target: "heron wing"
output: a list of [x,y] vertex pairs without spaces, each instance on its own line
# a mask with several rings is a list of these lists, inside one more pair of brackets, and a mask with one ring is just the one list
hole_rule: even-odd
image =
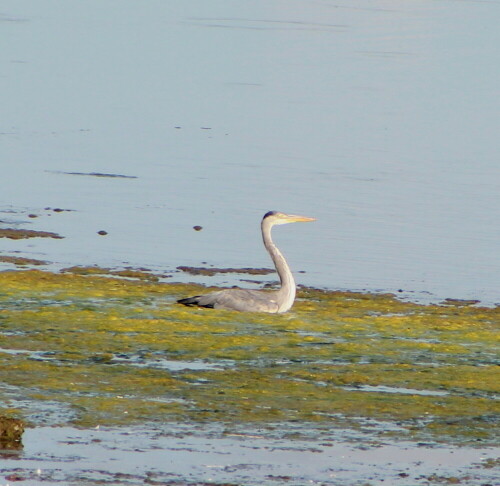
[[230,289],[219,291],[179,300],[178,302],[185,305],[194,305],[219,309],[227,309],[241,311],[253,311],[273,313],[278,312],[278,304],[275,296],[275,292],[271,291],[263,291],[239,289]]

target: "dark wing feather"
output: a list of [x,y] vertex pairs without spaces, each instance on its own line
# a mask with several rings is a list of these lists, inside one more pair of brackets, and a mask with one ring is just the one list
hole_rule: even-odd
[[194,296],[192,297],[186,298],[178,300],[177,299],[177,303],[182,304],[188,306],[200,306],[204,307],[213,308],[213,304],[211,304],[201,305],[199,301],[202,296]]

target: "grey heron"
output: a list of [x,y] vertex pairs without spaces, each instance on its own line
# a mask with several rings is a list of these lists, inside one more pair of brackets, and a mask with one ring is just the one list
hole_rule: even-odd
[[264,215],[261,224],[262,236],[265,248],[269,253],[279,276],[281,285],[279,289],[274,291],[235,289],[223,290],[181,299],[176,302],[189,306],[197,306],[210,308],[273,313],[283,313],[289,310],[294,303],[296,292],[296,287],[293,275],[283,255],[274,243],[271,236],[271,230],[274,225],[278,225],[296,222],[306,222],[315,221],[315,218],[286,214],[275,211],[270,211]]

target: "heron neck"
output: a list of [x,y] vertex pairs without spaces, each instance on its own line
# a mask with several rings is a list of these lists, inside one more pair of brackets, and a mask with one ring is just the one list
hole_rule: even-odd
[[293,275],[283,255],[272,240],[271,233],[272,226],[265,219],[262,223],[262,233],[264,244],[272,259],[280,279],[281,287],[278,291],[279,312],[284,312],[292,307],[296,293],[296,286]]

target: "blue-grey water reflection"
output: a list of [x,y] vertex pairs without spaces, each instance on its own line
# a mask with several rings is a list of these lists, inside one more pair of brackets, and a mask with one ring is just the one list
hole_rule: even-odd
[[[500,284],[500,187],[499,161],[500,66],[498,59],[500,3],[495,1],[359,1],[268,0],[256,2],[95,0],[76,2],[3,0],[0,13],[2,114],[0,121],[1,179],[0,220],[27,228],[56,231],[67,237],[63,240],[0,241],[0,250],[9,255],[16,250],[61,264],[131,265],[170,269],[178,265],[269,266],[268,258],[261,246],[258,222],[266,210],[275,209],[318,217],[318,223],[278,228],[276,238],[299,276],[300,283],[331,288],[408,291],[442,297],[474,298],[497,303]],[[101,178],[64,172],[123,174],[137,178]],[[56,206],[76,211],[49,215],[41,209]],[[26,215],[38,211],[40,217],[30,220]],[[194,232],[192,225],[203,225],[203,231]],[[95,234],[104,228],[106,237]]]

